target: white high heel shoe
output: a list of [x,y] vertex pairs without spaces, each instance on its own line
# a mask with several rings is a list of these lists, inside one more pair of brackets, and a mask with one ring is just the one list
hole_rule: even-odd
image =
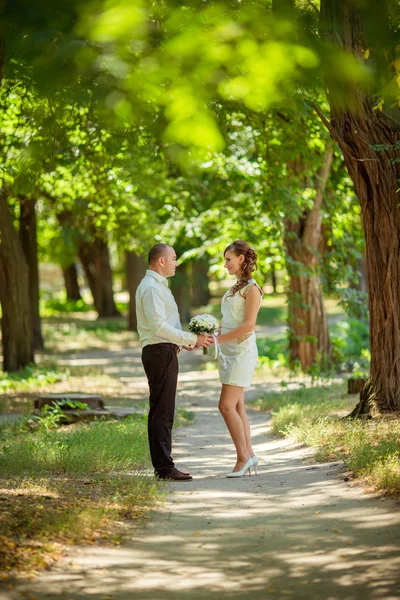
[[252,461],[255,473],[257,476],[257,467],[260,460],[261,459],[257,456],[255,454],[252,458]]
[[233,472],[226,474],[227,479],[228,478],[233,478],[240,477],[244,476],[247,472],[248,471],[250,476],[251,474],[250,470],[253,465],[253,459],[251,458],[250,457],[244,467],[240,470],[235,472]]

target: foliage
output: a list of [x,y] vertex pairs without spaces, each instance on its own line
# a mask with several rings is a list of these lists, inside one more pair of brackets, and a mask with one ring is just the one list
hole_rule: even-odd
[[344,288],[341,292],[341,298],[338,305],[342,306],[345,311],[349,317],[358,318],[367,321],[368,319],[368,293],[352,288]]
[[[316,51],[303,36],[301,25],[287,20],[282,24],[264,4],[241,7],[222,2],[214,6],[157,6],[140,2],[129,11],[134,23],[128,34],[137,41],[127,48],[127,16],[125,3],[100,4],[95,13],[89,6],[82,11],[76,31],[96,42],[97,51],[89,45],[84,60],[78,49],[75,62],[71,62],[70,87],[73,91],[79,67],[102,88],[95,94],[84,92],[75,98],[63,90],[43,97],[40,72],[35,73],[36,80],[23,79],[23,87],[18,89],[18,79],[13,69],[6,70],[9,84],[4,95],[13,117],[8,128],[8,146],[16,147],[11,137],[17,138],[23,155],[36,157],[30,164],[30,182],[46,201],[41,204],[43,248],[59,261],[70,261],[81,238],[89,239],[92,227],[113,232],[126,245],[140,249],[157,234],[174,242],[185,228],[185,249],[202,247],[204,239],[213,237],[212,255],[231,236],[260,240],[260,234],[251,225],[243,231],[243,222],[235,229],[236,211],[248,207],[259,221],[259,231],[273,251],[277,227],[267,216],[264,184],[287,176],[290,151],[281,165],[282,127],[287,119],[285,137],[297,124],[297,112],[304,130],[306,120],[314,122],[320,138],[326,136],[313,110],[301,100],[289,101],[285,96],[286,114],[268,111],[271,104],[283,99],[284,90],[291,91],[291,82],[318,64]],[[63,25],[66,37],[56,41],[61,53],[74,31],[67,28],[78,5],[74,5]],[[186,178],[171,160],[180,158],[198,167]],[[146,14],[156,17],[162,32],[159,38],[147,29]],[[24,53],[23,31],[32,27],[28,19],[12,42],[18,57],[18,43]],[[291,196],[286,185],[278,185],[273,197],[289,201]],[[60,224],[56,219],[67,211],[73,214],[72,222]],[[32,65],[40,64],[40,41],[32,55]],[[41,10],[41,25],[46,32],[48,13]],[[311,135],[301,143],[315,148],[315,138]],[[215,219],[229,223],[227,231],[219,229]],[[207,102],[213,93],[218,95],[219,104]],[[96,72],[90,71],[90,60],[96,61]],[[204,230],[197,235],[200,215]],[[281,252],[272,253],[273,260],[280,260]],[[267,72],[268,85],[259,86]],[[6,10],[6,19],[19,18]],[[214,151],[223,149],[221,143],[227,146],[224,155]],[[45,151],[50,145],[53,150],[50,158]],[[220,69],[227,69],[225,77],[219,76]],[[18,169],[16,173],[23,176],[27,169]],[[158,233],[160,221],[166,225]],[[110,13],[114,26],[109,29]]]
[[[2,457],[0,473],[4,475],[10,472],[17,474],[28,474],[37,476],[52,473],[66,473],[77,474],[82,473],[105,472],[115,468],[121,470],[134,468],[141,464],[145,464],[148,458],[143,448],[147,448],[146,427],[143,419],[131,418],[118,423],[97,422],[92,426],[73,427],[55,430],[44,427],[38,430],[37,434],[32,435],[26,434],[18,437],[9,434],[6,429],[3,433]],[[48,413],[53,412],[50,408]]]
[[332,326],[332,332],[331,339],[333,350],[334,361],[338,369],[344,371],[352,371],[355,376],[364,376],[369,371],[370,357],[370,340],[369,325],[368,302],[368,295],[364,292],[351,288],[345,288],[341,290],[341,297],[338,304],[343,307],[348,317],[346,321],[339,321]]
[[370,358],[369,341],[369,327],[367,322],[353,318],[349,318],[348,320],[335,323],[332,327],[332,331],[331,340],[332,344],[334,361],[338,370],[345,371],[354,371],[358,376],[360,371],[365,373],[369,371]]
[[290,364],[287,342],[287,336],[278,334],[274,336],[257,337],[257,345],[259,356],[259,362],[262,366],[266,365],[269,369],[276,369],[280,367],[290,368],[289,367],[295,368]]
[[72,410],[86,410],[89,408],[87,404],[79,401],[68,399],[56,401],[52,404],[48,404],[43,406],[40,412],[40,415],[34,415],[26,417],[22,423],[17,426],[22,430],[37,428],[46,430],[55,429],[62,423],[65,417],[65,411]]
[[174,428],[181,426],[189,426],[193,424],[195,419],[195,416],[193,412],[186,409],[180,406],[179,405],[176,409],[174,424]]

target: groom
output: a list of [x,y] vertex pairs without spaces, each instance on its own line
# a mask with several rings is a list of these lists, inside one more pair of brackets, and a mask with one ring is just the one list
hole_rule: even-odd
[[176,469],[171,456],[172,434],[178,373],[179,368],[177,356],[181,346],[188,350],[201,346],[211,346],[214,338],[209,335],[199,335],[182,331],[178,309],[173,296],[168,287],[167,279],[175,274],[177,263],[177,257],[173,247],[159,242],[150,249],[148,257],[149,267],[136,292],[137,327],[142,348],[142,361],[148,380],[150,392],[150,409],[148,419],[148,434],[151,458],[156,474],[159,478],[180,481],[191,481],[193,476]]

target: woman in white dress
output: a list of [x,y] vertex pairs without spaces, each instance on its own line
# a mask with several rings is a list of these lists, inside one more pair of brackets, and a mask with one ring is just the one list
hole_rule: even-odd
[[250,387],[253,373],[258,359],[258,354],[254,329],[263,293],[261,289],[252,277],[252,273],[256,268],[257,255],[247,242],[240,240],[236,240],[226,248],[224,253],[225,267],[231,275],[235,275],[238,281],[223,297],[221,306],[222,316],[221,333],[218,339],[224,359],[220,355],[219,366],[219,373],[222,386],[219,403],[219,409],[224,419],[236,449],[237,460],[232,472],[225,475],[229,477],[239,477],[245,475],[253,466],[255,470],[259,461],[252,448],[249,423],[244,404],[244,389]]

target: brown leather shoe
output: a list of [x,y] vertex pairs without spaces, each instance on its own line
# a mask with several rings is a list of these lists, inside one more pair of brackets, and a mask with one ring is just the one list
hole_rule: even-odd
[[158,475],[159,479],[175,481],[189,481],[193,480],[193,477],[188,473],[184,473],[175,468],[165,475]]

